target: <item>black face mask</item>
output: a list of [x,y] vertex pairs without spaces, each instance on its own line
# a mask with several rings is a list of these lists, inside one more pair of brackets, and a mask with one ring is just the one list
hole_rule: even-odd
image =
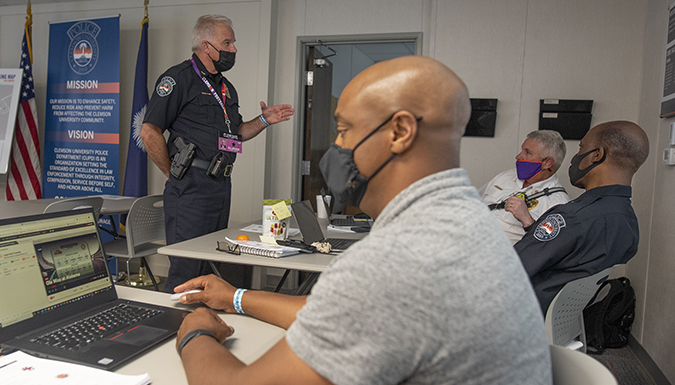
[[366,140],[392,119],[394,114],[373,130],[365,137],[352,149],[344,149],[335,144],[331,146],[321,159],[319,164],[320,170],[327,185],[337,201],[346,205],[358,206],[366,191],[368,182],[383,169],[397,154],[393,154],[368,178],[362,176],[354,162],[353,152]]
[[585,153],[576,155],[571,159],[571,163],[568,171],[571,184],[577,187],[577,182],[581,179],[593,169],[604,162],[606,158],[607,151],[605,149],[603,156],[599,161],[592,164],[588,167],[583,170],[579,170],[579,165],[584,158],[588,155],[597,149],[594,149]]
[[219,60],[217,61],[212,59],[215,69],[219,72],[224,72],[230,70],[234,66],[236,57],[236,52],[221,51],[216,48],[209,41],[208,44],[212,46],[219,54]]

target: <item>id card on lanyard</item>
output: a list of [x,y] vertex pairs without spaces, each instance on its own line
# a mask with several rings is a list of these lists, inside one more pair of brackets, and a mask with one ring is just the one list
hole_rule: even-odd
[[221,107],[223,111],[228,132],[218,137],[218,146],[219,150],[238,153],[242,153],[242,144],[241,135],[233,134],[231,128],[231,124],[225,105],[224,100],[226,100],[227,88],[224,82],[221,83],[221,92],[222,98],[215,90],[206,77],[201,74],[193,58],[190,58],[194,70],[208,88],[212,95]]

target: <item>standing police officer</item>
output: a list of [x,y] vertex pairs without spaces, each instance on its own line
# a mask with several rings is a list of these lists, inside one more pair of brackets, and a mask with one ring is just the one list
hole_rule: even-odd
[[[164,203],[167,244],[173,244],[222,229],[227,228],[230,209],[232,167],[237,153],[241,153],[241,143],[256,136],[269,125],[289,120],[295,111],[291,105],[268,106],[260,101],[261,115],[245,123],[239,113],[238,96],[234,86],[220,73],[231,69],[235,62],[235,36],[230,18],[219,15],[204,15],[197,20],[192,35],[192,58],[168,69],[160,76],[148,105],[141,133],[147,151],[153,161],[168,178],[164,192]],[[165,288],[166,292],[173,292],[174,287],[190,279],[211,272],[205,261],[174,257],[170,257],[171,264]],[[228,265],[228,279],[241,280],[246,268],[242,266]],[[169,131],[169,140],[165,141],[163,134],[165,130]]]

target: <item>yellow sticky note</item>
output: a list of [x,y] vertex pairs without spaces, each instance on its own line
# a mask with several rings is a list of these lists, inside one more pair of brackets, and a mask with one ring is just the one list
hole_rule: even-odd
[[279,220],[282,220],[291,216],[291,214],[285,202],[282,201],[271,206],[272,209]]
[[266,244],[278,246],[278,244],[273,236],[266,236],[260,235],[259,237],[261,242]]

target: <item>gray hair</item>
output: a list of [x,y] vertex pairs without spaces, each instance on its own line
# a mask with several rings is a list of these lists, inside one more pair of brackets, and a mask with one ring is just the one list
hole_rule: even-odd
[[542,144],[542,158],[551,157],[554,161],[553,171],[556,171],[562,163],[566,154],[566,146],[560,133],[552,130],[538,130],[530,132],[527,136],[527,138],[537,141]]
[[202,15],[197,21],[193,29],[192,36],[192,52],[196,52],[200,50],[201,42],[205,40],[209,40],[213,39],[216,33],[216,25],[219,24],[226,25],[232,27],[232,20],[222,15]]

